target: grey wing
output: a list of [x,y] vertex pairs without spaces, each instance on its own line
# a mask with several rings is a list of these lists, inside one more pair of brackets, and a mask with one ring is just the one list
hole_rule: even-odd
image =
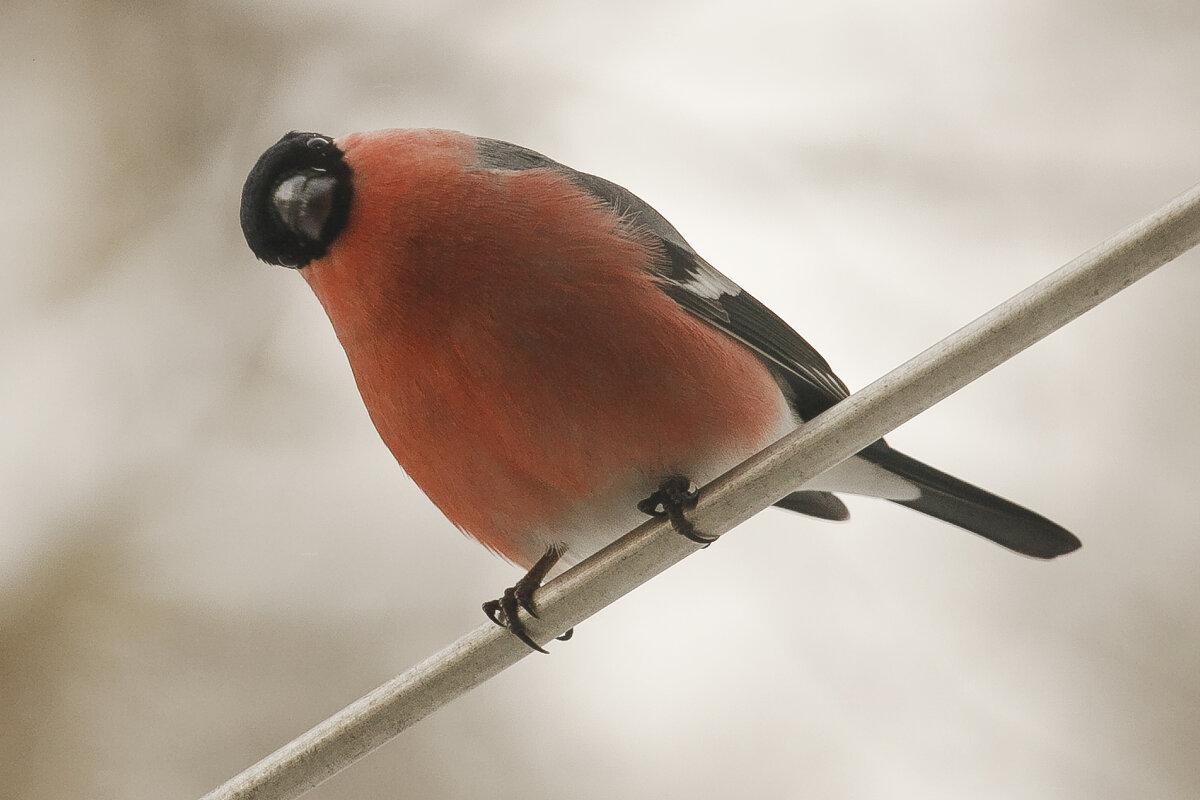
[[849,391],[820,354],[779,317],[700,257],[677,231],[661,214],[628,190],[602,178],[577,171],[526,148],[493,139],[476,139],[481,168],[505,170],[547,169],[557,171],[616,212],[629,225],[653,236],[661,245],[663,259],[654,274],[664,292],[687,312],[738,340],[758,354],[786,388],[791,406],[802,420],[810,419],[849,395]]

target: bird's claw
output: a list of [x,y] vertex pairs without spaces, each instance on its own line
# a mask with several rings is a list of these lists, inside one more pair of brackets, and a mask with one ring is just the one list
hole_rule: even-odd
[[699,497],[699,491],[691,488],[691,482],[683,476],[671,476],[664,481],[657,490],[648,497],[638,503],[638,509],[647,515],[659,517],[668,516],[675,531],[690,540],[706,547],[718,538],[700,533],[686,516],[685,511],[695,508]]
[[[534,593],[540,588],[545,577],[560,559],[564,549],[558,545],[549,547],[546,552],[514,586],[507,589],[499,599],[486,602],[482,605],[485,615],[495,624],[506,629],[531,648],[542,653],[549,653],[530,637],[524,622],[520,619],[519,610],[523,609],[535,619],[539,618],[534,601]],[[573,628],[556,638],[561,641],[569,640],[573,634]]]

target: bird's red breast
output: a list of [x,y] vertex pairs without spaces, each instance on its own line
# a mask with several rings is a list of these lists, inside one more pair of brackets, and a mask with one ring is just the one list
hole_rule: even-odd
[[543,168],[514,171],[481,168],[472,138],[444,131],[387,131],[351,135],[337,141],[354,176],[354,199],[346,228],[325,256],[301,270],[335,326],[374,425],[402,467],[454,524],[515,563],[529,566],[570,517],[599,503],[648,496],[668,474],[710,479],[778,437],[792,422],[780,389],[761,362],[737,341],[686,314],[656,284],[650,269],[662,256],[653,244],[561,174]]

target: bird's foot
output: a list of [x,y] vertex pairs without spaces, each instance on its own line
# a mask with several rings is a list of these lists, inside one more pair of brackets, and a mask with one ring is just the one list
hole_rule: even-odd
[[685,511],[695,508],[699,497],[699,490],[692,489],[690,481],[682,476],[671,476],[664,481],[657,490],[647,498],[638,503],[638,509],[647,515],[659,517],[664,516],[669,518],[675,531],[689,540],[705,546],[716,540],[717,537],[708,536],[698,531],[690,520],[685,516]]
[[[514,586],[506,589],[500,599],[485,602],[482,607],[485,614],[491,621],[499,626],[507,629],[532,649],[542,653],[548,652],[534,641],[529,635],[525,625],[519,616],[519,610],[523,609],[536,619],[540,617],[535,608],[534,595],[551,569],[555,566],[565,550],[560,544],[548,548],[546,552]],[[561,641],[569,640],[573,634],[573,628],[556,638]]]

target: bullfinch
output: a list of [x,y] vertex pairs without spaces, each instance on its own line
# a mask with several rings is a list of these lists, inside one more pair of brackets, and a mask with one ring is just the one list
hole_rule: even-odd
[[[510,143],[443,130],[385,130],[337,137],[291,131],[259,158],[243,188],[240,222],[251,251],[264,262],[297,269],[320,300],[342,345],[372,422],[403,469],[455,526],[530,573],[485,611],[536,648],[518,620],[518,605],[534,613],[533,592],[558,559],[575,563],[637,526],[647,513],[670,513],[679,531],[695,536],[683,512],[699,487],[845,398],[849,391],[820,354],[778,316],[703,259],[662,215],[623,187]],[[1064,528],[1035,513],[904,455],[880,440],[778,501],[778,507],[838,521],[850,516],[835,491],[883,498],[951,523],[1025,555],[1047,559],[1078,549],[1080,541]]]

